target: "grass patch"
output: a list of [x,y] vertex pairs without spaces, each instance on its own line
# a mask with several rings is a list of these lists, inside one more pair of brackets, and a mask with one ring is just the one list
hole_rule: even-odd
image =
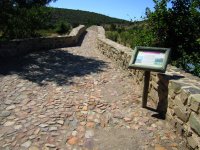
[[[67,33],[65,34],[61,34],[57,33],[56,29],[40,29],[42,30],[38,30],[37,33],[38,36],[36,37],[54,37],[62,35],[68,35],[69,34],[71,30]],[[3,33],[4,32],[0,31],[0,42],[3,41],[7,41],[9,40],[3,37]]]
[[46,29],[40,29],[42,30],[38,30],[37,33],[42,37],[54,36],[58,36],[59,34],[56,33],[55,29],[48,29],[44,30]]

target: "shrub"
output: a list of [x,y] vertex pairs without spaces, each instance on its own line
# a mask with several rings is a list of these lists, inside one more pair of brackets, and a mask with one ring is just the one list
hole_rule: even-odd
[[64,34],[69,33],[70,29],[71,29],[71,25],[69,23],[61,21],[61,22],[58,23],[56,28],[56,32],[59,34]]

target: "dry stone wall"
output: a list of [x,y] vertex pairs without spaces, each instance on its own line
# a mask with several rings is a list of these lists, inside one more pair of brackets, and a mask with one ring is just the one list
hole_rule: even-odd
[[0,42],[0,58],[4,58],[11,57],[19,56],[34,51],[47,50],[52,49],[65,47],[77,45],[81,37],[86,31],[86,29],[84,25],[81,25],[73,29],[69,35],[53,37],[32,38],[30,39],[22,39],[14,40],[10,41]]
[[[157,110],[161,115],[165,115],[166,118],[177,131],[178,133],[184,137],[187,142],[188,146],[192,149],[199,150],[200,148],[200,79],[184,72],[177,68],[173,66],[168,65],[168,69],[167,69],[166,73],[159,73],[151,72],[149,91],[148,95],[149,95],[148,99],[153,101]],[[139,70],[127,69],[131,56],[133,50],[127,47],[125,47],[108,39],[105,38],[105,32],[103,27],[98,27],[98,49],[105,55],[117,63],[121,67],[129,72],[133,76],[133,80],[142,87],[143,86],[144,72]]]

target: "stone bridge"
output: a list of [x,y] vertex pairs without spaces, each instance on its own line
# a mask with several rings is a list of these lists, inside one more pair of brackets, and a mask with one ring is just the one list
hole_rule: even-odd
[[[196,150],[198,147],[198,119],[195,123],[195,117],[199,109],[195,97],[190,101],[194,106],[190,109],[196,109],[192,113],[194,118],[191,119],[195,125],[190,127],[190,135],[183,139],[180,132],[176,132],[170,121],[160,119],[155,108],[155,102],[148,100],[149,109],[145,109],[141,108],[141,91],[140,82],[129,72],[123,69],[116,63],[102,54],[101,51],[105,54],[106,47],[109,48],[108,42],[104,41],[104,35],[99,32],[103,32],[102,28],[94,26],[87,29],[87,33],[84,38],[78,46],[52,49],[47,51],[32,52],[27,55],[12,59],[1,61],[0,68],[0,149],[5,150],[21,150],[25,149],[32,150],[101,150],[187,150],[186,144]],[[180,123],[180,128],[186,124],[179,117]],[[181,116],[188,122],[189,116]],[[176,112],[172,116],[178,116],[176,110],[172,109]],[[187,115],[191,113],[187,108]],[[139,71],[135,76],[139,76]],[[111,46],[112,50],[116,48]],[[177,91],[179,87],[175,86]],[[177,128],[177,122],[174,122]]]

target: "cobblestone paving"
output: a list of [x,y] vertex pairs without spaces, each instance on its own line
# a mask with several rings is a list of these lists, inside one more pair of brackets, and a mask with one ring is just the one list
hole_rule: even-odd
[[155,112],[141,108],[141,92],[128,75],[124,71],[120,69],[107,58],[100,54],[96,48],[96,36],[95,27],[89,29],[81,45],[76,47],[57,49],[44,52],[39,52],[30,54],[22,58],[5,63],[1,62],[0,78],[0,150],[21,150],[25,149],[34,150],[127,150],[169,150],[186,149],[184,141],[169,127],[166,121],[151,117]]

